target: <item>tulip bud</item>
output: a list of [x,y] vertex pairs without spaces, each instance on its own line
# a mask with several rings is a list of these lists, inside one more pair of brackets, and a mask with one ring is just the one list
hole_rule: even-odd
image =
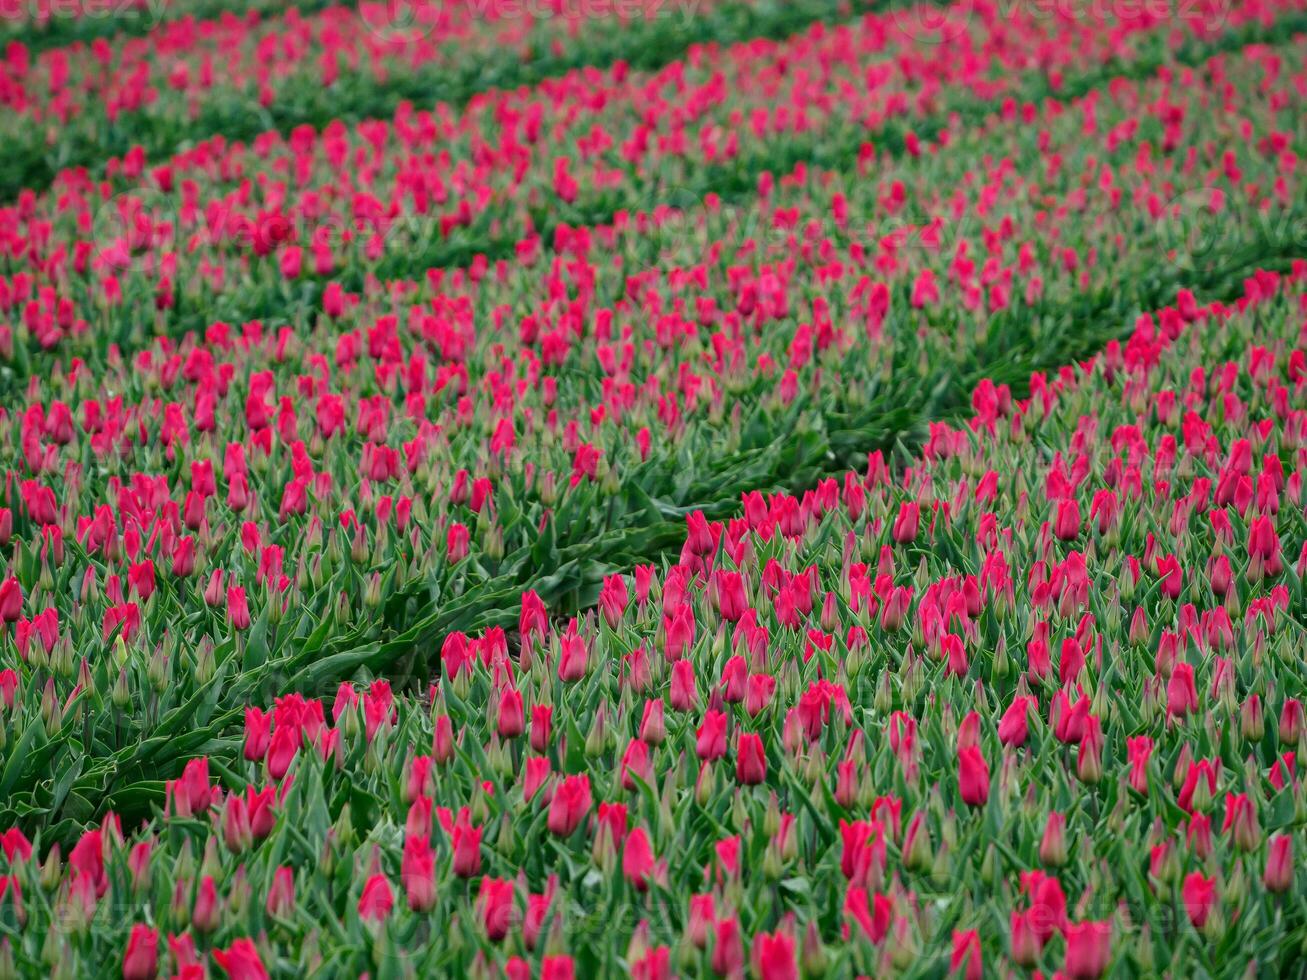
[[1278,894],[1288,891],[1293,886],[1294,872],[1292,835],[1286,833],[1273,836],[1269,842],[1263,881],[1269,891]]
[[1255,802],[1245,794],[1226,794],[1226,812],[1223,830],[1231,836],[1237,848],[1247,853],[1256,850],[1261,846],[1262,835],[1257,815]]
[[944,844],[937,849],[932,862],[931,869],[932,881],[939,887],[943,887],[949,882],[952,866],[951,857],[948,845]]
[[603,755],[606,745],[606,717],[602,707],[596,713],[586,736],[584,747],[585,755],[591,759],[596,759]]
[[893,694],[892,683],[889,671],[884,671],[878,684],[873,699],[873,708],[879,714],[887,714],[893,706]]
[[131,702],[131,694],[128,683],[126,668],[120,670],[111,690],[111,700],[115,707],[122,709],[126,708]]
[[1013,911],[1010,915],[1010,942],[1012,959],[1019,965],[1028,968],[1037,964],[1042,949],[1038,934],[1031,924],[1030,912]]
[[1166,884],[1175,880],[1178,875],[1180,868],[1179,859],[1172,841],[1167,839],[1151,847],[1150,862],[1150,871],[1154,879],[1161,883]]
[[482,548],[486,557],[494,562],[502,559],[505,553],[503,529],[497,522],[490,525],[485,533]]
[[1226,934],[1226,924],[1224,911],[1220,902],[1215,902],[1200,931],[1210,942],[1219,942]]
[[902,850],[904,864],[911,871],[922,871],[929,867],[933,860],[933,856],[929,830],[926,825],[923,812],[918,811],[910,821],[904,835]]
[[991,843],[987,848],[981,863],[980,873],[982,882],[988,885],[992,885],[996,878],[999,870],[997,853],[995,845]]
[[700,807],[705,807],[716,794],[717,784],[716,772],[711,762],[705,761],[701,765],[695,788],[695,798]]
[[1241,734],[1245,741],[1259,742],[1264,736],[1264,719],[1260,697],[1255,693],[1251,693],[1243,703],[1241,709]]
[[196,682],[200,685],[206,685],[212,678],[216,671],[215,649],[212,639],[207,636],[202,639],[196,658],[195,673]]
[[1141,975],[1151,975],[1154,970],[1154,958],[1150,927],[1145,923],[1141,928],[1138,935],[1130,946],[1134,960],[1139,969]]
[[1006,640],[1001,633],[994,653],[991,670],[992,678],[997,682],[1007,677],[1011,670],[1012,664],[1011,659],[1006,650]]
[[60,882],[62,875],[61,853],[59,845],[55,844],[51,849],[45,861],[41,864],[40,881],[42,889],[48,892],[53,892]]
[[169,684],[169,665],[161,647],[156,647],[147,666],[147,677],[156,693],[162,694]]
[[439,765],[443,766],[453,757],[455,749],[451,718],[446,713],[437,716],[434,722],[434,730],[432,756]]
[[43,691],[40,710],[42,719],[47,734],[52,736],[61,728],[62,714],[59,702],[56,696],[53,678],[48,678]]
[[909,916],[894,916],[887,938],[887,944],[891,963],[897,970],[906,971],[916,962],[920,954],[920,946],[915,929]]
[[201,881],[196,895],[194,907],[191,916],[191,924],[195,930],[204,933],[213,931],[217,927],[219,920],[218,902],[215,883],[211,876],[205,876]]
[[1066,821],[1064,815],[1053,810],[1048,816],[1039,852],[1041,863],[1051,867],[1061,867],[1066,863],[1068,856],[1068,849],[1066,839]]
[[804,938],[801,955],[801,963],[803,975],[809,978],[818,978],[824,975],[828,967],[828,960],[815,921],[810,920],[807,925]]
[[1279,727],[1279,739],[1283,746],[1292,746],[1296,745],[1305,727],[1303,721],[1303,707],[1298,699],[1288,698],[1284,703],[1281,713]]
[[246,801],[241,794],[233,792],[228,796],[223,810],[222,827],[224,842],[229,850],[234,853],[241,853],[252,846],[253,839]]
[[664,703],[661,698],[646,700],[640,728],[640,739],[652,746],[660,745],[665,739],[667,734],[666,729]]

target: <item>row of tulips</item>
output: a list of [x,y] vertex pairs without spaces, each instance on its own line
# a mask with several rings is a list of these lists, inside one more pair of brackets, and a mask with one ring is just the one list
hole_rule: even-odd
[[1035,11],[966,0],[939,12],[929,34],[917,29],[930,8],[894,11],[834,27],[819,25],[784,41],[700,46],[659,72],[635,72],[625,66],[577,71],[528,89],[489,91],[464,108],[402,109],[389,121],[296,128],[284,138],[268,131],[246,144],[223,133],[170,160],[133,152],[110,161],[107,180],[67,171],[49,194],[24,193],[0,218],[0,352],[14,349],[4,373],[43,370],[33,351],[69,343],[102,349],[109,340],[137,349],[155,332],[177,337],[219,320],[283,319],[299,325],[325,302],[332,282],[348,293],[362,291],[372,279],[412,278],[416,269],[532,256],[553,246],[560,228],[607,223],[624,213],[699,202],[711,194],[733,201],[750,199],[763,172],[783,173],[802,160],[845,169],[874,150],[915,154],[956,114],[981,125],[995,105],[1011,98],[1010,113],[1069,87],[1155,69],[1177,51],[1190,65],[1250,41],[1282,43],[1307,26],[1303,0],[1252,0],[1235,5],[1210,42],[1195,42],[1193,31],[1161,17],[1108,18],[1091,5],[1074,18],[1048,19]]
[[[444,633],[501,621],[523,589],[532,586],[557,611],[594,604],[604,575],[678,547],[684,516],[697,508],[724,517],[744,492],[800,482],[916,430],[920,419],[957,410],[982,377],[1019,385],[1025,372],[1074,359],[1119,332],[1121,321],[1193,271],[1157,266],[1177,199],[1201,195],[1200,232],[1223,231],[1202,273],[1237,268],[1242,252],[1292,246],[1280,223],[1300,223],[1289,95],[1300,82],[1301,42],[1111,86],[1078,100],[1011,112],[974,131],[956,127],[898,161],[863,161],[878,177],[801,170],[769,185],[747,211],[705,207],[572,235],[553,260],[434,275],[407,290],[335,298],[304,332],[218,324],[177,348],[164,341],[129,358],[114,352],[30,383],[26,408],[8,415],[1,536],[11,558],[0,611],[13,630],[0,655],[33,707],[44,698],[51,710],[11,727],[3,811],[65,837],[93,818],[105,799],[125,813],[144,812],[161,791],[153,779],[228,736],[243,704],[288,689],[319,693],[360,668],[392,672],[425,657]],[[1106,133],[1107,156],[1086,137]],[[75,711],[76,691],[98,692]]]
[[[896,479],[882,457],[800,495],[747,493],[729,522],[690,515],[676,563],[608,577],[595,612],[560,622],[532,591],[522,596],[517,630],[445,637],[438,680],[402,695],[385,681],[343,685],[326,700],[293,693],[245,711],[243,739],[190,763],[167,787],[164,811],[142,827],[111,814],[64,850],[13,826],[0,835],[0,973],[71,976],[115,962],[129,980],[160,976],[258,978],[310,971],[382,977],[458,973],[479,977],[742,977],[1055,975],[1083,980],[1171,971],[1188,976],[1289,975],[1307,951],[1302,852],[1307,800],[1298,769],[1307,760],[1302,577],[1307,568],[1307,293],[1307,261],[1288,278],[1258,271],[1235,304],[1200,304],[1186,292],[1090,360],[1030,379],[1028,400],[988,381],[975,389],[969,425],[936,425],[921,454]],[[9,718],[24,716],[40,696],[0,674]],[[65,705],[42,699],[41,713],[84,712],[98,694],[89,682]],[[114,690],[124,711],[161,692]]]
[[407,110],[410,101],[459,107],[489,87],[510,90],[569,72],[610,66],[653,69],[681,57],[692,44],[729,43],[756,36],[784,37],[814,21],[833,20],[879,5],[877,0],[849,0],[835,5],[808,0],[494,0],[365,0],[356,4],[314,4],[271,12],[223,13],[204,21],[192,17],[166,21],[139,37],[119,37],[32,51],[20,42],[10,43],[0,64],[0,104],[6,108],[0,131],[8,149],[0,196],[12,200],[23,188],[43,188],[75,169],[91,168],[98,177],[108,157],[121,157],[129,169],[142,153],[160,163],[177,148],[211,136],[241,143],[304,125],[321,128],[342,119],[355,122]]
[[[257,17],[284,10],[286,6],[273,0],[0,0],[0,43],[7,48],[12,43],[22,46],[29,58],[47,50],[82,45],[88,47],[98,41],[111,40],[118,42],[126,38],[150,34],[163,24],[188,19],[195,21],[215,20],[224,16]],[[331,0],[301,0],[295,6],[302,12],[311,12],[328,6]]]

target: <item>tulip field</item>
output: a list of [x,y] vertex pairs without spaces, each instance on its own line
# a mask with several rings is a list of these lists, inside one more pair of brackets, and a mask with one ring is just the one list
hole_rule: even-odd
[[0,978],[541,978],[1307,978],[1307,0],[300,0],[0,0]]

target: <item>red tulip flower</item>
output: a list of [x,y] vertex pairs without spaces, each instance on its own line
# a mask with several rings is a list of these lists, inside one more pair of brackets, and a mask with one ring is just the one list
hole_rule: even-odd
[[1111,923],[1107,921],[1087,921],[1068,925],[1066,930],[1065,973],[1070,980],[1097,980],[1106,972],[1111,955]]
[[623,851],[622,868],[623,874],[632,887],[641,892],[647,890],[650,879],[654,871],[655,862],[654,856],[647,832],[643,827],[635,827],[626,836]]
[[1292,887],[1294,876],[1293,840],[1289,833],[1273,836],[1269,842],[1263,881],[1269,891],[1279,894],[1287,891]]
[[375,874],[370,877],[365,884],[358,902],[358,913],[361,919],[372,922],[382,922],[390,916],[394,903],[394,896],[389,882],[384,874]]
[[767,765],[765,753],[761,737],[754,733],[740,734],[737,744],[737,781],[745,785],[755,785],[761,783],[766,779]]
[[955,975],[961,976],[968,980],[981,980],[984,974],[982,954],[979,933],[975,930],[954,930],[952,940],[952,954],[950,960],[950,971]]
[[154,980],[158,975],[158,946],[159,936],[158,931],[143,924],[137,923],[132,928],[127,944],[122,966],[123,980]]
[[215,949],[212,954],[214,959],[226,973],[229,980],[268,980],[269,975],[262,962],[257,948],[251,940],[246,938],[240,938],[233,941],[226,950]]
[[988,800],[990,784],[990,774],[988,766],[979,747],[973,746],[958,752],[958,782],[960,794],[964,802],[971,806],[983,806]]
[[1197,928],[1202,929],[1207,922],[1216,901],[1216,883],[1214,878],[1207,877],[1196,871],[1190,873],[1184,880],[1182,888],[1182,900],[1191,923]]
[[894,522],[891,534],[893,540],[899,544],[906,544],[914,541],[919,531],[920,517],[920,511],[917,502],[905,501],[900,506],[900,510]]
[[592,805],[592,795],[588,776],[583,774],[565,777],[555,789],[550,805],[547,822],[550,832],[561,837],[568,837],[577,829],[588,814]]

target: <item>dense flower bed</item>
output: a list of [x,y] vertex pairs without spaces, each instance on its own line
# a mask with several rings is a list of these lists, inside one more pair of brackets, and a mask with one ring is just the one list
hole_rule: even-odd
[[[1167,20],[1053,19],[964,3],[941,12],[933,33],[923,34],[900,11],[830,28],[821,25],[782,42],[757,41],[726,47],[705,46],[658,72],[580,70],[529,89],[486,92],[463,109],[401,110],[390,121],[263,134],[247,143],[219,134],[177,157],[157,159],[134,153],[109,162],[104,181],[82,172],[65,172],[49,194],[24,194],[1,212],[6,295],[0,297],[20,352],[92,330],[98,346],[108,331],[120,343],[153,329],[175,336],[214,322],[280,317],[296,322],[334,280],[349,291],[433,265],[470,265],[480,253],[495,258],[551,244],[560,225],[607,223],[618,213],[752,193],[762,171],[784,172],[803,159],[848,169],[860,152],[928,139],[954,111],[978,122],[1007,96],[1020,104],[1058,93],[1067,72],[1149,71],[1192,35]],[[1239,6],[1212,31],[1218,40],[1184,49],[1199,60],[1222,44],[1246,38],[1283,41],[1306,25],[1301,0],[1261,0]]]
[[1306,955],[1303,580],[1307,567],[1307,214],[1301,172],[1307,29],[1304,0],[1154,5],[716,1],[678,13],[651,1],[265,7],[151,6],[167,23],[106,41],[90,16],[16,25],[0,80],[14,150],[0,240],[0,976],[289,976],[672,977],[1291,976]]
[[345,5],[314,2],[270,13],[225,9],[208,20],[188,17],[164,21],[139,37],[102,38],[34,51],[16,40],[7,45],[0,67],[0,103],[8,109],[0,126],[8,151],[0,185],[5,197],[47,185],[66,169],[89,169],[99,177],[109,157],[163,156],[211,135],[243,143],[267,132],[386,116],[416,101],[423,109],[442,101],[457,108],[491,86],[512,89],[585,67],[597,70],[614,64],[651,70],[681,57],[692,44],[786,36],[818,20],[839,20],[877,4],[877,0],[852,0],[837,4],[805,0],[537,0],[371,0]]
[[[988,383],[976,388],[970,425],[935,427],[922,454],[897,481],[881,459],[800,496],[747,494],[728,523],[691,515],[678,562],[607,578],[595,613],[559,623],[533,593],[524,594],[512,651],[503,630],[444,639],[440,675],[424,697],[396,696],[384,680],[319,701],[292,694],[247,712],[240,752],[224,757],[225,790],[203,757],[168,785],[165,815],[139,832],[113,819],[44,860],[21,830],[8,830],[3,959],[63,971],[121,956],[125,977],[154,977],[161,961],[201,976],[206,960],[241,978],[302,964],[353,974],[469,970],[479,975],[585,976],[620,965],[634,974],[805,975],[1037,966],[1080,978],[1183,962],[1201,971],[1287,968],[1300,954],[1303,793],[1296,769],[1307,742],[1298,612],[1307,553],[1302,492],[1306,369],[1301,263],[1290,283],[1259,272],[1236,305],[1199,305],[1187,291],[1094,359],[1033,380],[1028,401]],[[44,697],[47,725],[103,696],[88,680],[66,704]],[[111,697],[126,711],[163,693],[163,676],[147,692],[115,687]],[[16,713],[41,695],[7,680]]]
[[[503,621],[523,588],[533,587],[556,608],[580,609],[596,601],[603,576],[674,547],[688,511],[727,515],[742,492],[801,484],[919,430],[925,420],[957,409],[980,380],[1020,383],[1026,373],[1080,356],[1120,332],[1122,315],[1170,293],[1191,269],[1156,262],[1177,241],[1203,260],[1208,282],[1238,284],[1246,253],[1270,257],[1275,238],[1301,221],[1297,175],[1281,139],[1300,77],[1275,66],[1301,62],[1301,43],[1213,60],[1196,71],[1114,83],[1081,99],[1012,111],[977,129],[953,128],[897,161],[866,158],[850,172],[798,171],[770,184],[749,208],[673,211],[567,235],[550,261],[534,255],[356,295],[331,290],[308,331],[215,323],[202,336],[125,355],[115,349],[28,385],[28,408],[10,414],[6,498],[0,521],[15,550],[17,667],[35,637],[58,659],[23,676],[61,702],[78,686],[83,659],[98,690],[166,683],[152,712],[97,709],[77,722],[104,746],[59,795],[46,775],[80,750],[59,736],[15,764],[6,805],[50,826],[87,820],[105,794],[146,807],[150,793],[134,788],[224,733],[244,701],[284,689],[321,690],[362,667],[394,674],[452,630]],[[1153,160],[1160,119],[1173,161],[1243,138],[1203,168]],[[1109,158],[1084,138],[1087,131],[1109,133]],[[1219,230],[1206,255],[1191,246]]]

